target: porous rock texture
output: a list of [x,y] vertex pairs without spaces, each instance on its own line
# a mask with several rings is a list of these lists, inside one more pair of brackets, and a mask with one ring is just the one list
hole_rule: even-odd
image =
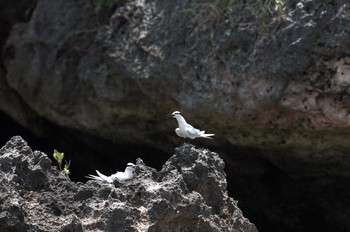
[[[234,184],[230,190],[259,226],[267,231],[284,231],[327,230],[348,231],[350,191],[350,129],[349,67],[350,47],[350,2],[342,0],[285,0],[285,6],[278,9],[272,0],[221,1],[185,0],[141,0],[119,1],[111,8],[102,7],[98,12],[93,1],[81,0],[72,1],[20,0],[14,5],[7,1],[1,3],[0,16],[5,38],[1,38],[2,56],[0,71],[0,109],[20,123],[38,134],[61,144],[79,144],[96,153],[83,152],[82,168],[105,159],[93,160],[97,153],[111,157],[103,164],[108,166],[109,160],[124,160],[125,152],[116,154],[111,145],[128,145],[130,150],[137,146],[150,147],[163,152],[153,159],[154,164],[182,141],[174,135],[175,121],[165,120],[165,116],[175,110],[181,110],[191,124],[216,135],[213,141],[194,141],[221,153],[227,165],[228,181]],[[81,159],[78,152],[74,159]]]
[[165,164],[160,172],[145,165],[141,159],[137,159],[134,179],[121,183],[110,184],[98,181],[89,181],[85,184],[73,182],[54,167],[47,155],[39,151],[33,151],[21,137],[15,136],[0,149],[0,232],[17,231],[60,231],[64,232],[95,231],[137,231],[141,232],[150,231],[156,232],[197,231],[209,232],[214,231],[219,232],[226,231],[253,232],[257,231],[254,225],[244,218],[235,201],[227,195],[224,162],[217,154],[204,149],[196,149],[193,145],[183,144]]
[[[1,77],[3,98],[0,108],[18,121],[40,133],[38,118],[69,128],[120,143],[143,144],[165,149],[170,147],[164,141],[173,141],[169,123],[158,123],[164,116],[178,109],[183,110],[186,116],[222,138],[230,144],[261,148],[294,149],[294,155],[307,159],[306,154],[312,150],[322,153],[331,146],[350,148],[345,141],[349,136],[347,129],[350,125],[348,90],[350,81],[349,65],[350,53],[349,34],[350,14],[349,3],[342,0],[314,1],[286,1],[284,13],[279,13],[271,6],[259,5],[259,1],[252,0],[217,6],[191,1],[148,1],[144,0],[120,1],[110,10],[97,12],[92,2],[81,0],[72,2],[65,0],[52,1],[38,0],[27,22],[14,24],[4,46],[4,69],[6,73]],[[271,10],[267,16],[259,12],[265,8]],[[15,93],[18,97],[11,98],[8,92]],[[219,139],[215,144],[222,144]]]

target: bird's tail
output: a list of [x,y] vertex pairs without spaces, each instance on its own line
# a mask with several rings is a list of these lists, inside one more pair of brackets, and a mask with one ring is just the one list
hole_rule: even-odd
[[97,170],[96,169],[96,173],[99,175],[97,176],[89,174],[87,177],[86,175],[86,177],[93,180],[97,180],[110,182],[109,177],[101,173]]
[[109,182],[111,181],[109,179],[111,178],[101,173],[97,170],[96,171],[96,172],[101,179],[106,181]]
[[101,177],[89,174],[89,175],[85,177],[92,180],[96,180],[103,181],[103,179]]
[[210,139],[214,139],[210,136],[214,136],[216,134],[201,134],[200,137]]

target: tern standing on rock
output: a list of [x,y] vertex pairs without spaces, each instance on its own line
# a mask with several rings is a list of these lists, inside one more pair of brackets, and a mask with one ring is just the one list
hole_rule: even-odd
[[96,169],[96,173],[99,175],[97,176],[89,174],[87,177],[88,178],[94,180],[105,181],[109,183],[113,183],[116,180],[123,182],[126,180],[134,178],[133,177],[133,172],[135,168],[135,165],[132,163],[128,163],[126,168],[124,172],[118,172],[109,176],[107,176],[101,173],[97,170]]
[[173,117],[177,120],[179,128],[176,128],[175,130],[176,134],[180,137],[194,139],[198,137],[212,139],[212,137],[210,137],[215,135],[213,134],[205,134],[205,131],[202,131],[193,127],[192,125],[188,124],[184,118],[179,111],[175,111],[170,115]]

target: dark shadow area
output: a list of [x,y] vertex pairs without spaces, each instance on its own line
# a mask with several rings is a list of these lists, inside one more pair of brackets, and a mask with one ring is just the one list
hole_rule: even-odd
[[[226,163],[225,171],[227,175],[228,187],[229,195],[238,201],[238,205],[243,212],[244,216],[256,225],[259,231],[264,232],[304,232],[302,231],[315,232],[341,231],[343,232],[350,231],[349,223],[344,223],[344,219],[345,215],[350,215],[350,194],[350,176],[333,176],[322,174],[318,175],[302,176],[296,177],[277,167],[267,159],[263,158],[265,151],[250,148],[228,147],[219,152],[224,155],[224,159]],[[300,169],[305,169],[305,163],[299,162]],[[310,164],[310,170],[315,167]]]
[[[256,225],[260,232],[304,232],[336,231],[341,232],[349,231],[350,223],[343,223],[350,213],[350,178],[346,176],[331,176],[320,173],[319,175],[296,177],[277,167],[267,159],[263,151],[245,147],[226,146],[219,149],[210,148],[210,150],[217,152],[225,161],[229,195],[238,201],[238,205],[248,219]],[[85,134],[66,128],[62,128],[42,119],[38,125],[42,134],[47,134],[45,138],[37,137],[34,133],[19,125],[3,113],[0,113],[0,128],[2,132],[0,140],[1,147],[14,135],[21,135],[33,150],[39,150],[45,152],[52,160],[52,154],[54,149],[65,153],[65,158],[71,161],[71,172],[70,176],[73,181],[87,182],[85,175],[90,174],[95,174],[95,168],[107,175],[124,170],[126,163],[135,162],[137,158],[142,158],[146,165],[160,170],[164,163],[172,156],[173,152],[164,152],[151,147],[139,146],[132,144],[116,144],[106,140]],[[292,163],[296,168],[305,169],[305,164]],[[199,148],[205,146],[195,145]]]
[[88,180],[84,177],[88,174],[95,174],[96,169],[109,176],[117,171],[124,171],[127,163],[131,162],[135,163],[137,158],[141,158],[145,164],[160,170],[162,166],[171,155],[150,147],[141,146],[126,144],[116,144],[106,140],[92,136],[82,134],[73,130],[65,128],[61,128],[45,120],[40,120],[41,133],[47,134],[46,138],[39,137],[29,130],[19,125],[4,113],[0,112],[0,131],[2,131],[0,142],[1,148],[12,136],[19,135],[25,139],[32,150],[38,150],[43,152],[48,155],[55,166],[56,164],[52,156],[54,149],[65,154],[65,160],[71,160],[70,172],[71,170],[70,178],[74,181],[86,182]]
[[29,130],[22,126],[21,126],[8,116],[2,112],[0,110],[0,129],[1,133],[0,138],[0,147],[4,146],[5,145],[7,141],[9,141],[12,136],[20,135],[23,139],[27,141],[29,146],[34,150],[38,150],[43,152],[47,154],[49,154],[53,153],[53,149],[58,149],[60,148],[55,148],[49,141],[43,138],[38,137],[33,133]]

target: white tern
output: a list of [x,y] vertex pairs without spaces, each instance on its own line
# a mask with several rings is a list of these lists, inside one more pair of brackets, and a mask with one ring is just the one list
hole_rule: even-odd
[[93,180],[105,181],[109,183],[113,183],[116,180],[123,182],[126,180],[133,178],[133,172],[135,168],[135,165],[132,163],[128,163],[126,168],[124,172],[118,172],[109,176],[107,176],[101,173],[97,170],[96,169],[96,173],[99,175],[97,176],[89,174],[87,177],[86,175],[86,177]]
[[175,111],[170,115],[173,117],[177,120],[178,124],[179,127],[175,129],[176,134],[180,137],[194,139],[198,137],[212,139],[211,136],[214,136],[214,134],[205,134],[205,131],[202,131],[193,127],[192,125],[188,124],[184,118],[179,111]]

